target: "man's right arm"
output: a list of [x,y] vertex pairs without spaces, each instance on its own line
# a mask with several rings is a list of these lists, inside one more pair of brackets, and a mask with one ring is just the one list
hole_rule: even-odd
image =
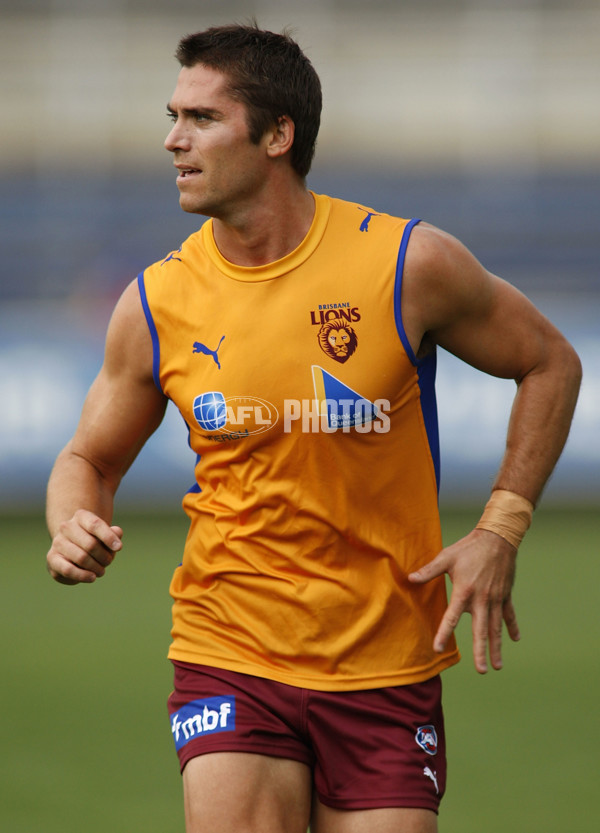
[[73,437],[57,458],[48,485],[46,517],[52,544],[47,556],[48,571],[55,580],[67,584],[90,582],[102,576],[121,546],[122,529],[111,525],[114,495],[122,478],[146,441],[159,425],[164,415],[167,400],[155,385],[152,374],[152,343],[140,300],[137,282],[133,282],[124,292],[115,309],[107,333],[104,363],[86,398],[79,424]]

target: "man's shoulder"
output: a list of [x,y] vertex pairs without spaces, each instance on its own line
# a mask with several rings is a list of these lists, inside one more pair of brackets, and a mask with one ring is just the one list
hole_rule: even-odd
[[439,274],[443,273],[454,267],[466,262],[471,263],[475,260],[471,252],[453,235],[429,223],[420,222],[415,227],[411,235],[408,255],[411,266]]
[[190,267],[201,257],[204,249],[203,238],[203,227],[191,234],[176,248],[166,252],[158,259],[143,269],[141,275],[145,278],[155,275],[164,277],[173,276],[183,268]]
[[358,232],[364,236],[364,240],[370,239],[368,235],[374,236],[378,234],[389,234],[395,229],[401,232],[412,219],[389,213],[383,208],[374,207],[363,202],[329,196],[324,197],[329,203],[332,220]]

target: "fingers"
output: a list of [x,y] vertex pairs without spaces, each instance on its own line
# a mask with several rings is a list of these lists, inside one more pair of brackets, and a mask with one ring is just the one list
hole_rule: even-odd
[[425,583],[447,572],[452,582],[452,591],[448,606],[440,622],[433,644],[435,652],[443,652],[464,613],[470,613],[472,618],[472,635],[474,666],[481,675],[488,671],[488,654],[490,666],[496,670],[502,669],[502,639],[504,622],[512,640],[518,640],[520,635],[511,595],[514,578],[516,550],[497,536],[477,531],[444,550],[434,559],[419,570],[409,575],[409,580],[414,583]]
[[488,669],[487,657],[489,652],[489,662],[494,670],[501,670],[503,666],[502,653],[503,623],[506,623],[509,635],[513,641],[518,641],[520,637],[515,611],[510,596],[507,600],[497,599],[485,601],[475,604],[470,608],[466,603],[459,612],[450,605],[443,619],[434,643],[434,649],[440,651],[444,649],[445,645],[463,612],[471,612],[472,618],[473,659],[476,670],[481,674],[487,673]]
[[501,616],[498,630],[497,618],[495,614],[495,608],[479,607],[474,610],[472,617],[473,659],[477,672],[481,674],[487,673],[488,669],[487,655],[489,646],[490,660],[492,667],[498,670],[502,667],[501,651],[502,623]]
[[448,562],[442,551],[436,558],[426,564],[417,571],[413,572],[408,575],[408,580],[413,583],[425,583],[448,572]]
[[515,610],[510,597],[505,603],[503,609],[503,617],[510,637],[512,641],[519,641],[521,637],[520,630],[518,624]]
[[465,609],[464,605],[454,602],[454,595],[442,619],[434,640],[433,647],[435,652],[442,653],[445,649],[448,641],[454,632]]
[[487,656],[489,651],[490,663],[495,670],[500,670],[502,666],[502,639],[503,607],[502,603],[496,604],[474,603],[473,599],[466,598],[461,601],[454,593],[441,621],[435,637],[433,646],[435,651],[439,653],[444,651],[449,640],[456,629],[461,618],[464,613],[471,613],[472,621],[473,658],[475,667],[478,673],[485,674],[488,670]]
[[479,615],[473,618],[473,638],[475,667],[481,673],[486,673],[487,669],[486,660],[486,647],[489,651],[489,657],[491,665],[494,670],[501,670],[503,666],[502,651],[503,623],[505,623],[510,637],[513,641],[519,641],[520,635],[516,615],[512,601],[510,597],[508,599],[496,601]]
[[99,517],[90,512],[80,510],[69,520],[61,523],[47,556],[47,564],[49,573],[56,581],[65,584],[90,583],[103,576],[107,567],[111,564],[117,551],[121,549],[122,528],[115,526],[110,526]]

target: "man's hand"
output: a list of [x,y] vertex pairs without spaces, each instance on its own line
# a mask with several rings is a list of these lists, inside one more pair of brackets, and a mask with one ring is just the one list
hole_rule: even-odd
[[123,530],[117,526],[111,526],[91,512],[78,509],[70,520],[61,523],[47,556],[47,567],[52,578],[61,583],[71,585],[82,583],[90,583],[103,576],[107,567],[111,564],[117,551],[121,550]]
[[487,648],[492,667],[498,671],[502,666],[501,646],[502,638],[502,622],[506,623],[509,635],[513,641],[519,640],[520,635],[511,596],[515,574],[517,550],[500,536],[484,530],[474,530],[464,538],[441,551],[438,556],[418,571],[409,575],[409,581],[416,583],[425,583],[447,572],[453,584],[449,605],[443,617],[434,640],[434,651],[442,651],[464,612],[469,612],[472,617],[473,649],[475,667],[479,673],[487,673]]

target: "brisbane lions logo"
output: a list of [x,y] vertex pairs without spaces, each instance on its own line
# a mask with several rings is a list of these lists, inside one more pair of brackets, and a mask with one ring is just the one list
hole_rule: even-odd
[[336,318],[326,322],[320,329],[318,335],[319,345],[326,355],[338,362],[343,363],[347,361],[355,352],[358,344],[357,336],[354,330],[345,320]]

